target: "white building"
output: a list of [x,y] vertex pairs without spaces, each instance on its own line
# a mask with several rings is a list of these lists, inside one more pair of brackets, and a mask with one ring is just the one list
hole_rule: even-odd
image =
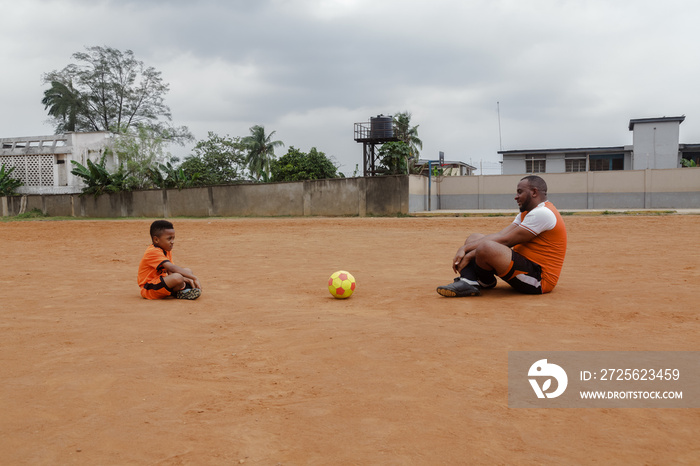
[[679,144],[679,127],[686,116],[631,119],[628,128],[633,134],[633,145],[627,146],[550,149],[498,151],[503,156],[502,167],[502,174],[553,173],[591,171],[660,169],[681,167],[681,158],[700,160],[700,144]]
[[[75,161],[85,166],[88,159],[98,163],[112,142],[112,133],[103,131],[82,133],[73,132],[48,136],[9,138],[0,138],[0,165],[4,164],[6,168],[15,167],[11,177],[20,179],[24,184],[16,192],[23,194],[64,194],[79,193],[84,185],[81,179],[70,172],[73,168],[71,161]],[[106,165],[110,170],[114,168],[114,158],[109,154],[106,158]]]

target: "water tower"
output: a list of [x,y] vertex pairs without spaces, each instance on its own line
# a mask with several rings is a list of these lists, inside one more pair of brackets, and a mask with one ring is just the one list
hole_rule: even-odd
[[375,117],[371,117],[369,122],[357,123],[354,124],[354,141],[363,143],[363,176],[376,176],[376,159],[375,146],[394,141],[399,141],[398,137],[394,137],[393,130],[393,119],[391,115],[379,115]]

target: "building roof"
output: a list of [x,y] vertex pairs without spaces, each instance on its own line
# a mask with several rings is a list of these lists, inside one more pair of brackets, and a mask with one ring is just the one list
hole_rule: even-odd
[[644,119],[632,119],[630,120],[628,129],[631,131],[633,130],[635,124],[649,123],[653,123],[672,122],[676,121],[680,124],[684,121],[685,117],[683,114],[682,116],[672,117],[642,118]]
[[611,147],[600,147],[578,148],[539,149],[525,150],[516,150],[498,151],[498,154],[505,155],[541,154],[562,153],[591,153],[632,152],[632,146],[613,146]]
[[[471,165],[461,161],[450,161],[446,160],[443,162],[443,166],[451,165],[454,166],[463,166],[471,169],[476,171],[477,168]],[[433,162],[435,166],[439,165],[439,162],[434,160],[419,159],[415,161],[415,165],[426,165],[430,162]]]

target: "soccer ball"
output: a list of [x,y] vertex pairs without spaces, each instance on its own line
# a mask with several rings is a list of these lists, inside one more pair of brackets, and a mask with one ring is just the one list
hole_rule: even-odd
[[335,298],[344,299],[350,297],[356,288],[356,283],[354,278],[348,271],[337,271],[331,275],[328,281],[328,287],[329,291]]

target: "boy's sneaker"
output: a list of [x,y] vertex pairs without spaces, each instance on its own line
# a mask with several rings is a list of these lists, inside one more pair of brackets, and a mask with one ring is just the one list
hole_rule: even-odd
[[478,286],[472,285],[461,279],[461,277],[457,277],[452,284],[444,286],[437,287],[437,292],[441,295],[447,297],[457,297],[476,296],[480,295],[480,290]]
[[183,299],[194,300],[198,298],[201,294],[201,290],[197,288],[186,288],[188,289],[181,290],[177,292],[175,298],[178,299]]

